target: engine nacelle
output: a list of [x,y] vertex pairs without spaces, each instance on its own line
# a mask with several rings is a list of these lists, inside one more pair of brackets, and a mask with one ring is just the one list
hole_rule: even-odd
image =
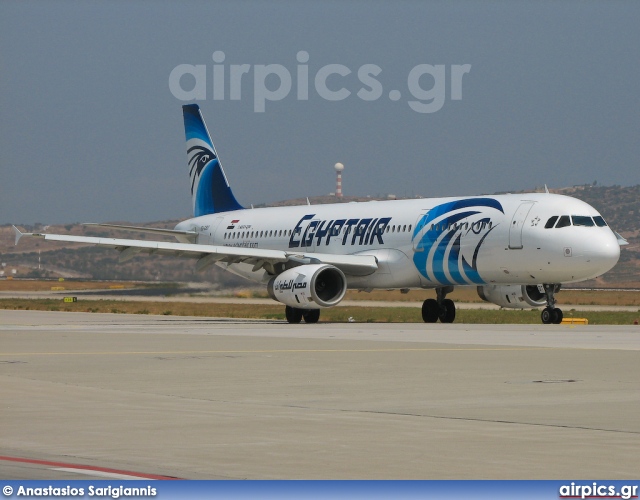
[[347,279],[341,270],[329,264],[309,264],[292,268],[271,279],[267,286],[268,293],[274,300],[299,309],[317,309],[335,306],[343,299],[347,288]]
[[538,307],[546,305],[546,296],[542,285],[486,285],[477,287],[477,291],[480,298],[484,300],[506,308],[525,309]]

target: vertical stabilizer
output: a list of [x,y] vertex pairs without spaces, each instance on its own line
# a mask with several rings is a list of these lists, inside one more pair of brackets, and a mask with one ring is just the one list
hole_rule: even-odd
[[193,213],[195,217],[216,213],[243,209],[234,196],[225,175],[198,105],[192,104],[183,106],[183,112],[186,140],[187,156],[192,197]]

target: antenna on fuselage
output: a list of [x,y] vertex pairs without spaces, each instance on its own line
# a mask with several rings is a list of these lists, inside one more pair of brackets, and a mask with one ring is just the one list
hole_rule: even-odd
[[545,193],[548,194],[549,194],[549,191],[547,186],[545,183],[544,187],[545,189]]

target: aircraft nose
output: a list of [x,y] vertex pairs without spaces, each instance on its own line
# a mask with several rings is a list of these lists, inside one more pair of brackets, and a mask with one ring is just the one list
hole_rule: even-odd
[[620,247],[615,235],[612,233],[606,237],[600,237],[593,240],[585,252],[585,256],[594,264],[597,265],[600,271],[599,274],[603,274],[613,268],[618,262],[620,255]]

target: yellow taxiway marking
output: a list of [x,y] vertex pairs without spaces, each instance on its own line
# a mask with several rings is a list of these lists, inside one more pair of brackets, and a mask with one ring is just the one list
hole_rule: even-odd
[[175,351],[106,351],[84,352],[31,352],[9,353],[0,353],[0,356],[44,356],[67,355],[156,355],[179,354],[253,354],[276,353],[365,353],[388,352],[418,352],[441,351],[514,351],[537,350],[550,350],[558,348],[542,347],[517,347],[495,348],[461,348],[392,348],[370,349],[279,349],[257,350],[197,350]]

